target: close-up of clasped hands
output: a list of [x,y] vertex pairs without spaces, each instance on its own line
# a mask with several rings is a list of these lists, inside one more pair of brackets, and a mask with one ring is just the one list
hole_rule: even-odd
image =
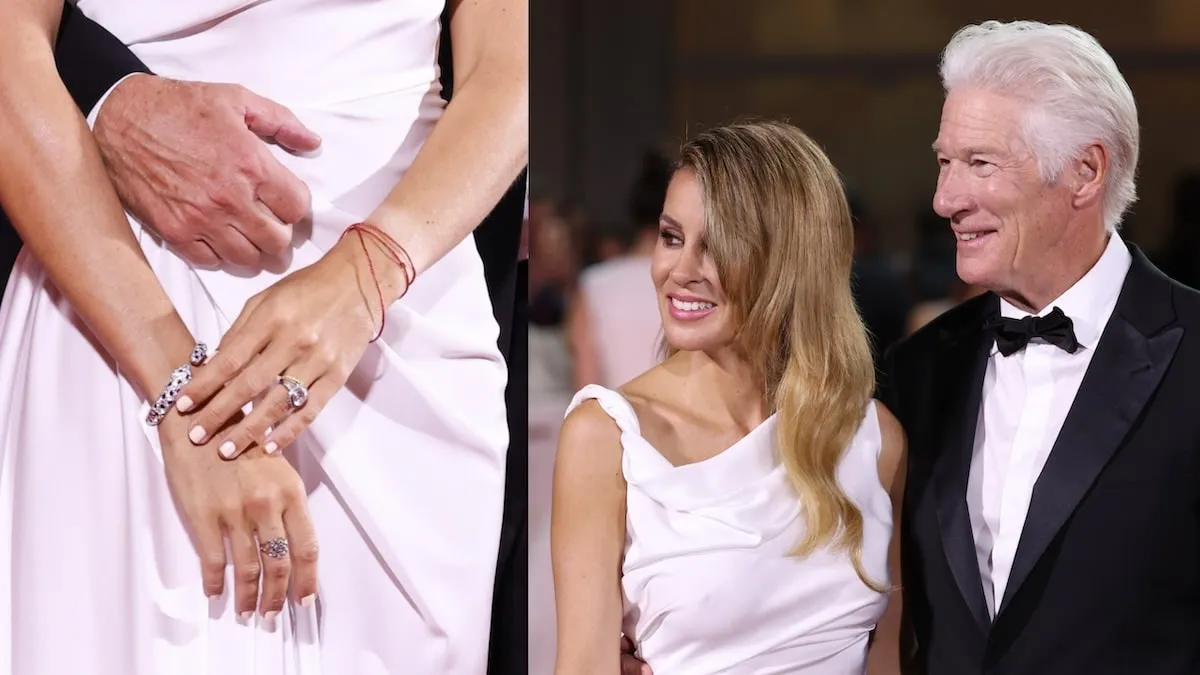
[[491,635],[523,617],[523,568],[503,519],[510,433],[506,392],[517,272],[528,152],[528,6],[524,0],[332,2],[209,0],[161,5],[135,0],[11,0],[0,5],[0,198],[5,216],[6,285],[0,323],[0,673],[16,675],[337,674],[519,672],[524,643]]
[[642,0],[0,0],[0,675],[1195,675],[1200,669],[1200,424],[1194,393],[1200,353],[1200,3],[1045,0],[996,17],[966,2]]

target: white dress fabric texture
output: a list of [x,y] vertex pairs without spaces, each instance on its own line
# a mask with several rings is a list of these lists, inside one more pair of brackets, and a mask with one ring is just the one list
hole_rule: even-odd
[[[202,593],[199,562],[165,482],[158,432],[143,423],[147,407],[96,344],[32,255],[21,254],[0,309],[0,672],[13,675],[282,675],[479,674],[485,672],[493,580],[501,519],[507,430],[503,395],[507,376],[478,253],[470,237],[418,278],[406,296],[388,310],[387,329],[307,433],[284,453],[304,477],[321,550],[319,602],[309,609],[292,599],[272,626],[259,617],[239,623],[230,591],[211,602]],[[277,157],[311,187],[312,221],[299,226],[288,273],[314,262],[337,241],[345,227],[368,216],[405,172],[442,112],[436,59],[441,1],[203,0],[165,3],[140,0],[80,0],[78,8],[122,39],[157,74],[187,80],[239,83],[288,107],[324,140],[317,156],[295,157],[271,147]],[[215,346],[248,300],[283,274],[193,269],[130,218],[130,225],[176,308],[197,338]]]
[[[640,425],[630,404],[619,393],[593,385],[583,388],[572,401],[571,409],[590,399],[595,399],[621,430],[623,476],[627,483],[627,533],[621,581],[624,597],[623,631],[639,645],[639,654],[658,675],[859,675],[865,671],[868,636],[886,607],[887,597],[860,581],[847,554],[824,549],[804,558],[789,555],[804,531],[802,510],[776,453],[776,420],[773,416],[727,450],[707,460],[678,467],[671,464],[640,435]],[[879,480],[877,465],[882,438],[873,402],[838,466],[838,482],[864,513],[863,565],[869,577],[881,583],[891,583],[886,557],[893,527],[890,497]]]

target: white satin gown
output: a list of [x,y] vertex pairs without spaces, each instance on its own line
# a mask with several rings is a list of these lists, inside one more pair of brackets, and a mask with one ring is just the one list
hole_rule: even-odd
[[[616,392],[592,384],[576,394],[569,409],[594,398],[621,430],[623,476],[627,483],[626,543],[620,580],[624,598],[623,630],[639,647],[639,655],[659,675],[861,675],[865,672],[868,637],[886,608],[887,598],[860,580],[846,554],[823,549],[803,559],[788,555],[803,534],[802,510],[776,452],[774,415],[722,453],[701,462],[675,467],[641,436],[639,423],[631,404]],[[893,519],[890,497],[878,478],[878,460],[883,441],[873,401],[838,465],[837,480],[864,516],[863,564],[868,576],[882,584],[891,583],[887,560]]]
[[[480,674],[485,671],[493,579],[501,521],[507,429],[504,404],[505,370],[479,255],[470,237],[418,278],[406,296],[390,309],[383,339],[370,346],[348,384],[286,455],[304,477],[321,550],[319,599],[312,609],[291,600],[275,623],[237,620],[230,591],[212,603],[202,593],[199,562],[165,483],[157,431],[144,425],[146,408],[112,360],[99,350],[35,258],[21,254],[0,309],[0,672],[9,675],[421,675]],[[302,158],[272,151],[312,189],[312,226],[299,228],[290,272],[312,263],[336,242],[345,227],[370,215],[409,166],[442,113],[436,56],[443,2],[436,0],[186,0],[79,0],[79,8],[122,40],[158,75],[189,80],[239,83],[288,107],[324,140],[319,156]],[[130,218],[130,225],[174,304],[197,338],[215,346],[248,299],[281,277],[271,273],[243,274],[193,269]]]

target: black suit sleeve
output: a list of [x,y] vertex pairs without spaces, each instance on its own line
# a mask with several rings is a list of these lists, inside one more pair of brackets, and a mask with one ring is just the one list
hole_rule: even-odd
[[118,39],[98,24],[89,19],[72,4],[64,2],[63,15],[56,43],[55,54],[59,75],[84,115],[89,114],[96,104],[115,83],[125,76],[134,73],[150,73],[149,69]]

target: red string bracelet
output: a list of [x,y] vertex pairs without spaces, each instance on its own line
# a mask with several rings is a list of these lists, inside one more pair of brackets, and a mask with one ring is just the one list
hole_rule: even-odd
[[399,297],[403,297],[415,279],[415,270],[408,252],[395,239],[379,228],[366,222],[354,223],[346,228],[339,239],[351,231],[355,232],[366,259],[375,287],[380,306],[380,325],[378,331],[370,342],[375,342],[381,337],[386,325],[386,308],[382,293],[382,289],[370,250],[366,244],[366,237],[370,237],[383,250],[386,257],[403,270],[407,284]]

